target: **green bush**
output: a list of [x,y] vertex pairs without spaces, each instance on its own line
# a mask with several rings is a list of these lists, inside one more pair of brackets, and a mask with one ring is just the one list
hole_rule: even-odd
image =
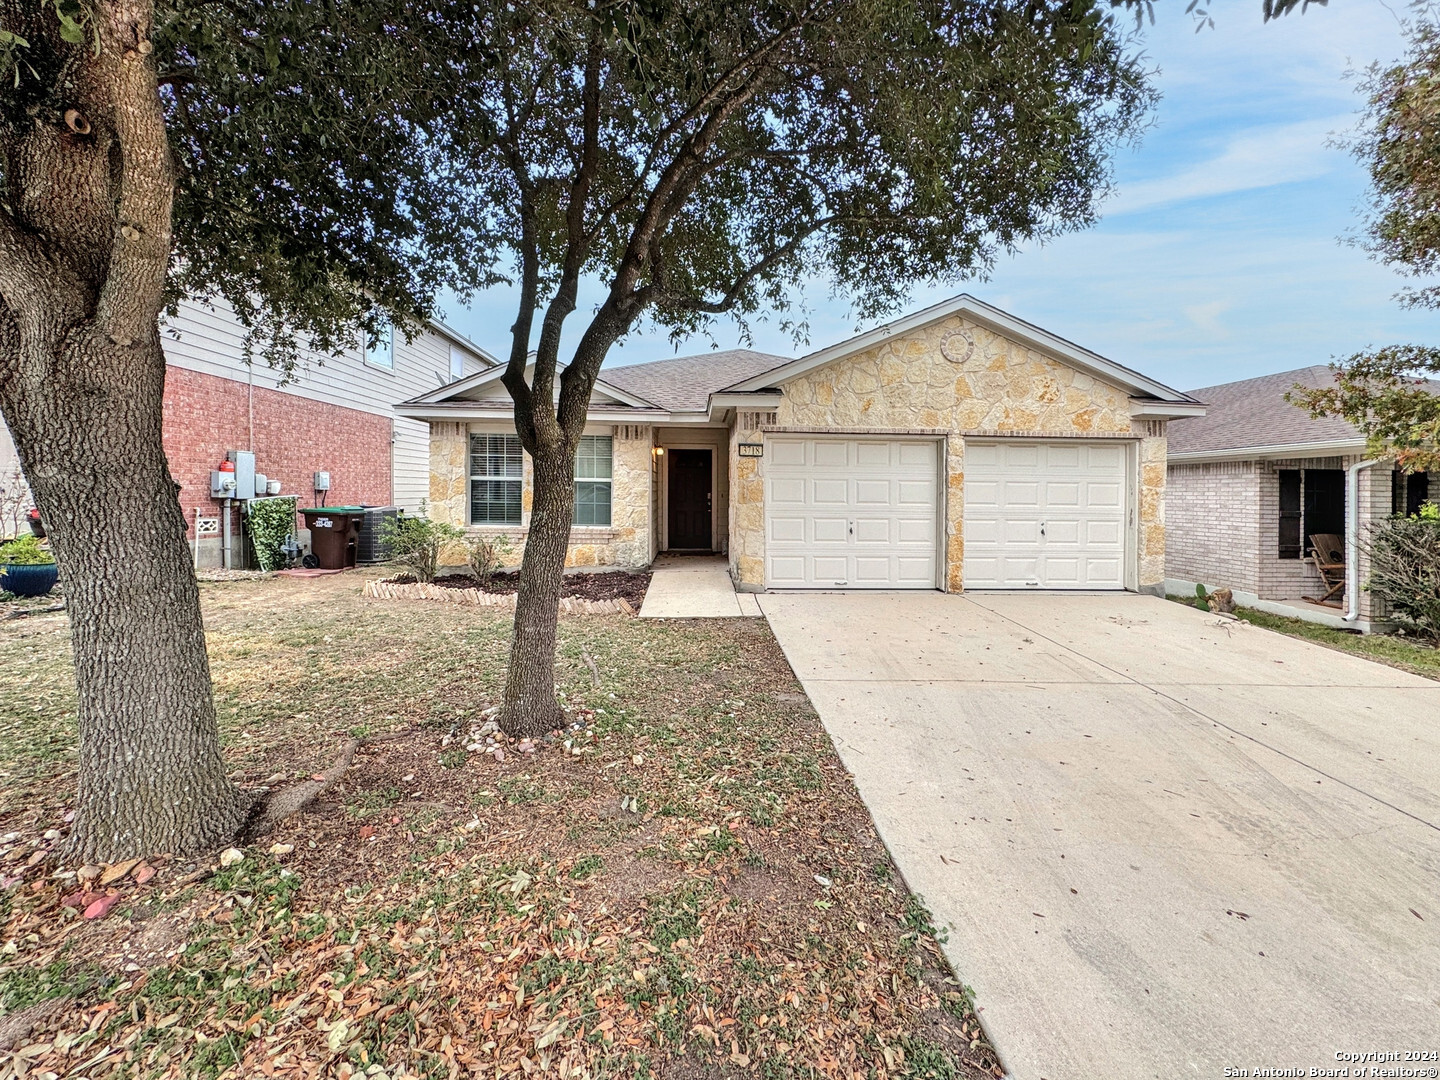
[[47,549],[41,546],[38,539],[31,535],[20,537],[0,545],[0,564],[25,565],[38,565],[55,563],[54,555]]
[[1366,588],[1389,605],[1392,619],[1410,633],[1427,640],[1440,641],[1440,512],[1434,503],[1427,503],[1419,515],[1394,517],[1372,526],[1368,549],[1371,559],[1371,575]]
[[248,504],[247,519],[253,545],[260,570],[271,571],[282,568],[287,560],[281,547],[294,531],[297,496],[256,500]]
[[434,581],[441,553],[446,546],[462,540],[465,534],[462,529],[452,525],[432,521],[423,515],[422,505],[422,515],[413,517],[401,515],[394,520],[385,522],[381,531],[382,540],[390,553],[391,561],[407,570],[420,582]]

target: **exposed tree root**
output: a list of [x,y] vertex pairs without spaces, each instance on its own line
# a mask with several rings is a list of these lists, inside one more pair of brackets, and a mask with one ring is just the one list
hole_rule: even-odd
[[65,604],[60,604],[39,608],[19,609],[8,612],[4,615],[5,620],[17,619],[30,616],[57,612],[65,610]]
[[350,767],[359,745],[359,740],[351,738],[328,770],[305,782],[273,791],[261,797],[256,803],[238,838],[242,842],[249,842],[264,834],[281,821],[297,813],[334,785]]

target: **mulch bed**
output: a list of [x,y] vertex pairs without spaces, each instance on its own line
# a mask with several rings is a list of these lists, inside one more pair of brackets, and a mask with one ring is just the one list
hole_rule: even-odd
[[[648,572],[616,571],[566,573],[562,578],[561,597],[593,600],[624,599],[638,610],[643,602],[652,575]],[[517,592],[519,577],[518,572],[503,572],[495,574],[483,584],[467,573],[437,576],[432,583],[438,587],[458,589],[475,589],[494,594],[508,594]],[[399,574],[383,580],[389,583],[406,584],[416,581],[411,574]]]

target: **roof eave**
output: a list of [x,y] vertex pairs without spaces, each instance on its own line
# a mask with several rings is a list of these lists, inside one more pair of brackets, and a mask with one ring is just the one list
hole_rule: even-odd
[[[406,402],[395,407],[396,416],[421,421],[514,420],[513,406],[506,402],[455,401],[451,402]],[[676,412],[656,408],[608,407],[603,404],[591,407],[587,414],[588,421],[647,425],[704,423],[709,420],[705,412]]]
[[758,391],[738,392],[723,390],[710,394],[707,415],[709,420],[718,422],[727,419],[731,412],[738,409],[752,409],[767,410],[777,408],[783,400],[784,395],[780,390],[766,389]]
[[1366,450],[1366,442],[1360,439],[1348,439],[1286,444],[1275,444],[1193,451],[1172,451],[1167,454],[1167,461],[1171,463],[1187,463],[1222,460],[1267,460],[1325,456],[1341,456]]
[[1159,419],[1181,419],[1205,416],[1208,406],[1200,402],[1168,402],[1147,398],[1131,398],[1129,414],[1132,418]]

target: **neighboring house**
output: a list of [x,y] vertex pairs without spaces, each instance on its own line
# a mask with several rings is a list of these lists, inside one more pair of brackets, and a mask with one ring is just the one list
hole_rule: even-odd
[[[970,297],[960,296],[799,359],[738,350],[601,370],[577,460],[576,509],[568,556],[571,565],[640,567],[662,551],[726,552],[738,588],[775,588],[988,588],[1161,590],[1164,576],[1165,431],[1168,420],[1204,411],[1193,399]],[[397,414],[430,423],[431,515],[479,534],[504,533],[523,546],[532,498],[530,465],[516,438],[510,403],[496,368],[398,405]]]
[[[1191,391],[1191,395],[1207,404],[1206,415],[1173,423],[1170,427],[1166,565],[1167,589],[1192,594],[1196,583],[1233,589],[1240,604],[1335,625],[1366,629],[1383,616],[1360,586],[1368,575],[1367,561],[1359,544],[1372,522],[1396,512],[1412,513],[1429,497],[1430,485],[1426,474],[1404,475],[1387,462],[1367,463],[1364,437],[1343,419],[1312,419],[1306,411],[1285,401],[1284,394],[1298,384],[1317,388],[1333,384],[1333,372],[1326,366],[1315,366]],[[1347,538],[1347,590],[1324,608],[1301,598],[1323,596],[1322,580],[1311,559],[1311,537],[1326,534]]]
[[[397,505],[416,511],[429,490],[427,426],[395,415],[393,403],[490,367],[495,360],[463,336],[434,321],[409,342],[402,333],[390,332],[369,343],[357,340],[354,350],[340,357],[309,354],[289,384],[259,359],[252,365],[244,363],[244,330],[227,306],[187,301],[161,328],[167,363],[163,438],[171,470],[180,487],[179,498],[193,539],[196,516],[215,516],[219,504],[210,497],[210,474],[231,450],[253,450],[257,472],[281,482],[282,493],[299,495],[302,506],[315,502],[314,473],[330,473],[329,504]],[[200,563],[218,564],[220,543],[217,537],[200,541]],[[0,465],[15,453],[7,431],[0,424]]]

